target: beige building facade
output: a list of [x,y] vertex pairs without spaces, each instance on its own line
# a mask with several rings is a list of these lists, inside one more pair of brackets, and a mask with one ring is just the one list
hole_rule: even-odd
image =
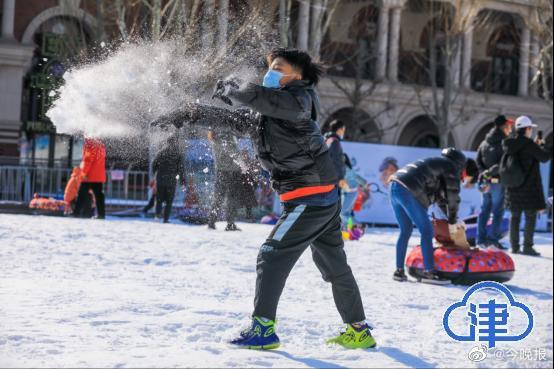
[[[298,47],[309,47],[313,36],[313,16],[331,16],[328,27],[321,36],[321,56],[331,66],[334,58],[326,54],[329,47],[341,50],[343,59],[357,54],[360,44],[367,48],[371,58],[364,61],[361,85],[357,87],[351,64],[343,63],[340,70],[322,81],[319,87],[322,105],[322,125],[334,118],[345,119],[348,123],[350,139],[394,145],[438,146],[438,129],[429,116],[433,108],[433,92],[440,98],[443,91],[429,86],[429,78],[419,60],[424,60],[429,51],[426,41],[435,24],[434,15],[428,11],[430,0],[338,0],[336,7],[332,0],[328,9],[321,9],[321,0],[268,0],[268,7],[276,10],[274,29],[278,29],[279,5],[291,1],[294,15],[293,39]],[[458,97],[451,103],[452,119],[451,144],[463,149],[474,150],[491,126],[490,122],[500,113],[513,118],[523,114],[531,116],[550,141],[552,136],[552,106],[540,98],[536,85],[532,83],[536,70],[536,61],[539,45],[529,21],[534,10],[534,0],[491,0],[457,1],[433,1],[445,5],[470,16],[456,55],[448,64],[454,76],[451,91]],[[59,36],[67,35],[72,27],[83,30],[92,37],[97,25],[93,9],[89,9],[85,0],[0,0],[1,17],[0,60],[0,159],[4,162],[18,162],[21,157],[43,159],[50,165],[59,161],[70,164],[74,153],[78,151],[71,139],[53,134],[42,120],[49,103],[40,80],[47,74],[60,79],[64,68],[54,58]],[[337,83],[348,88],[372,91],[359,101],[357,115],[352,114],[352,102],[341,89],[337,88]],[[219,1],[210,0],[215,6],[220,7]],[[220,15],[217,21],[229,19]],[[478,19],[488,19],[480,25]]]

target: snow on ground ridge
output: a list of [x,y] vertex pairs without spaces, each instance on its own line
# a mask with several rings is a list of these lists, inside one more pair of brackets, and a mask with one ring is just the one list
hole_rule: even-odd
[[221,229],[211,233],[203,227],[174,224],[166,225],[138,220],[117,220],[97,221],[62,218],[0,215],[0,262],[3,268],[0,283],[0,367],[28,366],[111,367],[451,367],[552,367],[552,298],[553,291],[552,256],[552,235],[537,234],[537,247],[545,256],[537,259],[519,255],[514,256],[518,271],[508,285],[517,298],[530,305],[536,317],[535,331],[524,342],[509,344],[502,343],[503,348],[539,348],[545,352],[547,361],[537,361],[491,357],[476,365],[466,358],[474,344],[453,342],[442,330],[442,315],[448,306],[462,297],[465,286],[438,287],[412,283],[401,284],[391,281],[397,229],[374,229],[359,242],[347,242],[346,252],[362,293],[368,321],[372,324],[379,348],[368,351],[350,351],[324,345],[325,340],[339,332],[342,326],[333,302],[330,286],[322,280],[309,252],[305,253],[291,273],[279,306],[277,331],[282,341],[282,347],[272,353],[230,349],[224,342],[246,325],[252,308],[257,250],[271,229],[267,226],[242,224],[243,232],[227,233]]

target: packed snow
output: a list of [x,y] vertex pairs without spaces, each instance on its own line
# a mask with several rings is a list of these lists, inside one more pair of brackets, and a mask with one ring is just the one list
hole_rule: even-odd
[[524,341],[515,343],[500,342],[498,349],[535,349],[545,354],[538,358],[508,357],[494,354],[478,364],[468,360],[468,352],[477,344],[455,342],[442,329],[442,317],[447,307],[462,298],[466,286],[441,287],[415,283],[392,282],[397,229],[371,229],[360,242],[346,242],[346,252],[362,293],[368,319],[379,346],[371,350],[349,350],[326,345],[325,340],[337,334],[343,326],[333,303],[330,285],[323,282],[307,251],[292,271],[279,306],[277,331],[283,344],[277,351],[232,350],[225,342],[248,323],[254,292],[256,254],[271,228],[265,225],[241,224],[242,232],[226,233],[220,223],[217,231],[181,223],[161,224],[141,219],[86,220],[49,217],[0,214],[0,367],[353,367],[553,367],[553,251],[551,234],[538,234],[536,239],[541,258],[514,255],[517,271],[514,278],[507,284],[518,300],[529,305],[535,316],[535,330]]

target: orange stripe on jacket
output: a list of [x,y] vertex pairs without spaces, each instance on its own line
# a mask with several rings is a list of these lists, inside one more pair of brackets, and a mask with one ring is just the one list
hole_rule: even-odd
[[327,193],[335,189],[335,185],[325,185],[323,186],[315,186],[305,187],[299,188],[289,192],[283,193],[285,194],[280,195],[280,201],[288,201],[303,197],[319,194]]

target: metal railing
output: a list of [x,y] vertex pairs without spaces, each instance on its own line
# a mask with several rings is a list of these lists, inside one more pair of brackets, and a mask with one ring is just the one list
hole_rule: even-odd
[[[35,193],[42,197],[51,197],[57,199],[63,199],[64,191],[72,170],[68,168],[28,167],[22,166],[0,166],[0,201],[9,202],[26,203],[30,202]],[[146,205],[151,194],[149,186],[150,179],[147,171],[119,170],[107,170],[104,191],[107,205],[117,205],[133,207]],[[187,194],[192,194],[190,190],[194,189],[195,204],[200,207],[209,207],[213,194],[213,186],[214,178],[213,174],[207,174],[200,170],[193,170],[187,177]],[[178,185],[173,204],[174,207],[183,207],[185,203],[185,194]]]
[[[63,198],[64,191],[71,174],[72,169],[64,168],[28,167],[20,166],[0,166],[0,201],[29,202],[35,193],[44,197]],[[108,203],[117,204],[142,205],[148,200],[148,189],[149,177],[148,172],[142,171],[112,170],[107,172],[107,180],[104,189]]]
[[[21,166],[0,166],[0,202],[7,202],[8,207],[14,205],[19,206],[28,204],[32,199],[35,193],[42,197],[50,197],[59,200],[63,199],[64,192],[72,170],[68,168],[29,167]],[[106,170],[107,179],[104,188],[106,204],[112,208],[112,214],[125,214],[136,211],[147,204],[151,193],[149,186],[150,181],[148,172],[144,171],[120,170]],[[189,168],[186,179],[186,188],[184,192],[178,184],[172,207],[185,211],[187,209],[196,209],[201,213],[206,213],[211,208],[214,197],[214,187],[215,177],[212,171],[206,173],[204,169],[194,168]],[[272,192],[261,191],[262,187],[256,189],[258,206],[254,205],[254,213],[260,217],[270,212],[273,201]],[[270,205],[266,204],[271,198]],[[176,209],[175,214],[180,211]]]

